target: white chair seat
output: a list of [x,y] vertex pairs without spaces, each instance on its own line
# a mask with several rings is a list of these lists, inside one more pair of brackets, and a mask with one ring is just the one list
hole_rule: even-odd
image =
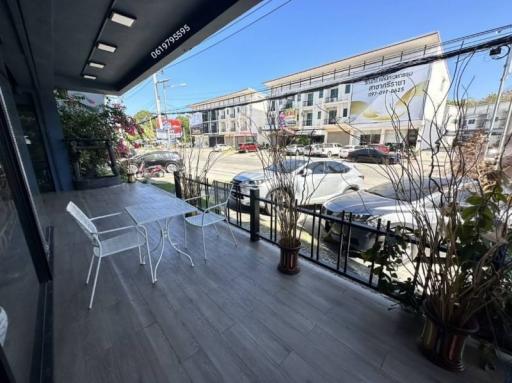
[[[102,257],[132,249],[140,246],[145,245],[145,238],[139,231],[135,229],[124,231],[124,233],[111,238],[104,239],[100,239],[101,247],[102,247],[101,256]],[[94,246],[94,254],[97,258],[100,256],[99,247]]]
[[[220,222],[225,220],[225,217],[221,215],[211,212],[207,212],[209,213],[203,213],[188,217],[185,217],[186,222],[194,226],[200,227],[205,226],[206,226]],[[203,221],[203,217],[204,215],[204,219]]]

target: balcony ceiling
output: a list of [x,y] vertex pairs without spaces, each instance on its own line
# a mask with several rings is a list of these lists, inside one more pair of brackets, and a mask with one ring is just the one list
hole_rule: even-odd
[[[18,35],[26,33],[28,44],[24,45],[22,39],[5,41],[10,32],[0,26],[0,33],[4,39],[4,46],[11,73],[27,73],[19,57],[33,55],[34,69],[48,86],[113,94],[120,94],[194,47],[206,38],[255,5],[260,0],[145,0],[89,0],[85,1],[55,0],[43,0],[39,2],[20,0],[17,8],[12,2],[7,6],[10,10],[0,16],[0,25],[2,20],[10,21],[13,30],[17,30]],[[156,59],[151,56],[151,52],[186,24],[191,29]],[[136,19],[135,23],[129,27],[112,22],[109,18],[113,10]],[[94,48],[98,40],[118,47],[114,54]],[[87,61],[95,61],[106,65],[103,69],[87,67]],[[96,80],[84,79],[83,73],[96,76]],[[27,82],[26,78],[20,78],[19,83]],[[24,53],[16,56],[15,49]]]

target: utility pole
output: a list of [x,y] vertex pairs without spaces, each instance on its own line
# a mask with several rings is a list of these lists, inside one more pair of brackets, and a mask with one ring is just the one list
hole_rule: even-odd
[[162,121],[161,110],[160,99],[158,89],[158,84],[157,75],[156,73],[152,75],[154,88],[157,112],[158,124],[158,128],[162,130],[163,125]]

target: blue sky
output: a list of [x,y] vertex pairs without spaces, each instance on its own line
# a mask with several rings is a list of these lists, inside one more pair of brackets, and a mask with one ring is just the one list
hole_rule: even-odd
[[[248,87],[260,89],[263,81],[305,69],[433,31],[440,31],[443,41],[512,23],[512,0],[473,1],[469,0],[377,1],[293,0],[249,27],[201,54],[179,63],[183,59],[212,44],[282,4],[288,0],[271,0],[245,19],[206,41],[168,66],[159,77],[169,79],[172,84],[187,83],[187,87],[167,88],[167,111],[182,108],[191,103]],[[483,54],[474,59],[466,74],[467,82],[471,82],[471,96],[479,97],[496,90],[503,61],[497,62]],[[142,109],[156,111],[153,90],[149,80],[129,91],[122,99],[130,114]]]

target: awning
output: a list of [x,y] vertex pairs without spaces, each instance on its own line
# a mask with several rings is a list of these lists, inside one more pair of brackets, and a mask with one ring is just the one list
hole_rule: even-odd
[[118,0],[114,1],[96,0],[79,1],[65,0],[19,0],[10,2],[0,2],[0,34],[3,52],[9,52],[5,59],[8,67],[18,84],[29,83],[31,74],[26,67],[25,57],[34,56],[30,59],[37,64],[38,77],[44,80],[44,87],[70,89],[98,93],[121,94],[188,51],[246,11],[260,2],[260,0],[154,0],[150,1],[134,0]]

